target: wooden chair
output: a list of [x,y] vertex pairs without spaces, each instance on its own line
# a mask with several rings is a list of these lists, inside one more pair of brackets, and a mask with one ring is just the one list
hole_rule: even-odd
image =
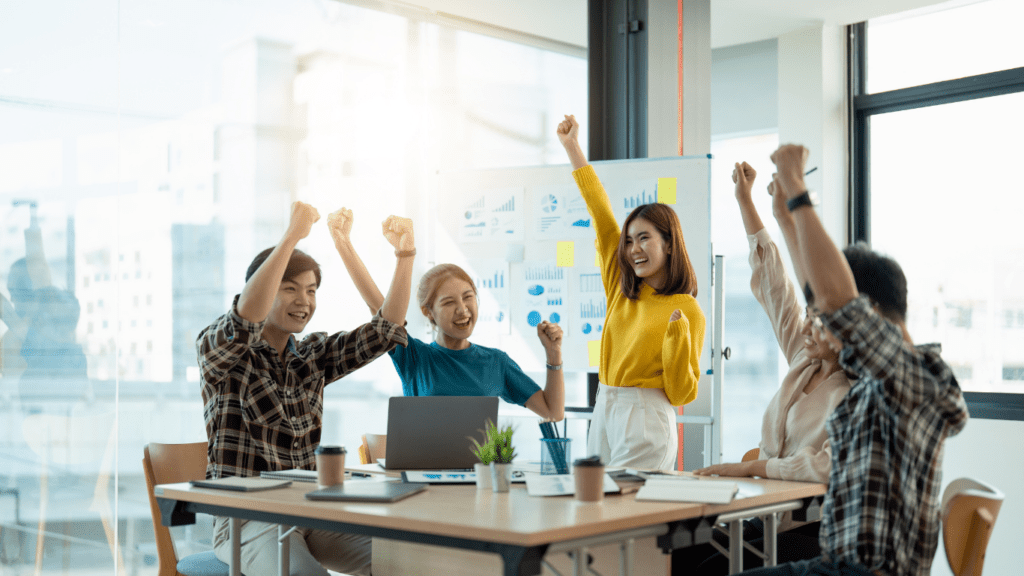
[[742,457],[741,462],[753,461],[758,459],[760,450],[759,448],[755,448],[747,451]]
[[942,505],[943,540],[947,558],[954,576],[981,576],[986,548],[1004,497],[1003,493],[994,487],[979,481],[968,478],[959,478],[951,482],[943,492]]
[[386,434],[366,434],[362,436],[362,443],[359,449],[359,456],[361,464],[375,463],[379,459],[386,458]]
[[205,478],[207,459],[207,442],[184,444],[167,444],[151,443],[144,450],[143,466],[153,523],[159,567],[158,576],[228,576],[229,566],[215,557],[213,550],[190,555],[179,560],[169,528],[162,524],[160,512],[154,493],[154,487],[159,484],[176,483]]

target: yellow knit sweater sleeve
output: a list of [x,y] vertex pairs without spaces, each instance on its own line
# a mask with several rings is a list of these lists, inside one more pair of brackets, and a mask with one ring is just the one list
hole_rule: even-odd
[[573,176],[594,222],[594,226],[597,238],[597,250],[600,257],[601,267],[601,275],[606,293],[606,297],[610,297],[615,291],[619,290],[619,268],[617,252],[620,235],[620,228],[617,222],[608,196],[592,166],[588,165],[573,172]]
[[681,319],[670,323],[662,344],[663,379],[665,393],[672,405],[679,406],[691,402],[696,398],[700,376],[699,362],[705,339],[705,317],[695,299],[689,298],[680,308],[682,315]]

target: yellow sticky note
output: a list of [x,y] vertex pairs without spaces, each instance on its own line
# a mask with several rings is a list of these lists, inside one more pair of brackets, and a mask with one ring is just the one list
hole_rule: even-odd
[[676,204],[677,190],[677,178],[658,178],[657,191],[657,199],[659,203],[668,204],[672,205]]
[[595,341],[588,341],[588,346],[589,366],[599,366],[600,360],[600,340]]
[[556,262],[558,267],[574,267],[574,241],[557,241],[557,247]]

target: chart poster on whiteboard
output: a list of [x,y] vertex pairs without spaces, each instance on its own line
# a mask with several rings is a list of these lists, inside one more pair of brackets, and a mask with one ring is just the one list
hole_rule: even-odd
[[566,269],[559,267],[553,261],[541,261],[525,262],[522,267],[524,278],[522,293],[516,295],[524,304],[520,317],[516,321],[523,333],[528,334],[530,328],[534,328],[543,321],[562,324],[564,331],[567,307],[568,285]]
[[509,299],[510,295],[509,270],[509,263],[503,259],[467,259],[467,272],[472,278],[476,286],[478,295],[476,331],[492,334],[511,334],[511,328]]
[[591,217],[587,209],[586,204],[575,185],[550,185],[531,187],[532,208],[531,221],[529,227],[531,239],[560,240],[594,237]]
[[641,205],[657,202],[657,178],[651,178],[622,182],[611,183],[606,187],[616,220],[621,224],[635,208]]
[[573,331],[573,337],[589,340],[599,339],[603,332],[605,321],[607,300],[599,268],[595,267],[581,267],[577,269],[576,281],[577,285],[571,327]]
[[457,219],[460,242],[482,242],[523,241],[525,221],[524,187],[510,187],[506,188],[483,190],[464,195],[463,205],[454,207],[460,211]]

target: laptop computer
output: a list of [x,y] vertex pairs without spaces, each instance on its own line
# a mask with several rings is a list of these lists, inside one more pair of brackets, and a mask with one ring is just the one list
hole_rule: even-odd
[[422,397],[391,397],[389,403],[387,433],[387,453],[383,465],[387,470],[435,470],[472,469],[477,460],[470,450],[472,446],[470,436],[482,442],[487,420],[497,423],[498,398],[483,396],[426,396]]

